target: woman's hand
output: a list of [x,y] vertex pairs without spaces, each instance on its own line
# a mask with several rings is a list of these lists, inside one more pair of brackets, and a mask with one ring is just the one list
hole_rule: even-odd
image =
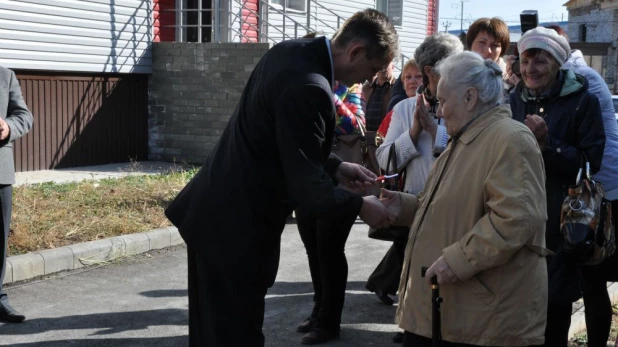
[[548,128],[546,123],[543,118],[537,115],[527,115],[524,121],[525,125],[531,130],[537,141],[541,150],[545,150],[547,140]]
[[513,63],[517,60],[517,57],[513,55],[510,55],[505,57],[506,67],[506,74],[507,78],[506,80],[510,85],[515,86],[521,81],[521,78],[513,72],[512,67]]
[[433,115],[430,114],[429,110],[429,106],[425,99],[421,94],[417,100],[415,112],[415,117],[418,111],[418,118],[420,121],[422,128],[428,133],[435,139],[437,131],[437,125],[434,119]]
[[415,146],[419,145],[418,144],[418,140],[423,129],[422,124],[419,117],[419,103],[425,104],[424,103],[424,99],[422,94],[421,94],[417,96],[417,100],[414,113],[414,119],[412,127],[409,131],[409,135]]
[[430,285],[432,276],[437,276],[438,284],[446,284],[455,283],[458,279],[454,272],[453,272],[448,264],[441,255],[431,266],[427,271],[425,275],[426,280]]

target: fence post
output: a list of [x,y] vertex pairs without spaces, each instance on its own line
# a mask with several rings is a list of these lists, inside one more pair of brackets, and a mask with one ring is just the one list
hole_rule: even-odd
[[311,16],[310,12],[311,8],[311,0],[307,0],[306,7],[306,27],[310,29],[311,29]]

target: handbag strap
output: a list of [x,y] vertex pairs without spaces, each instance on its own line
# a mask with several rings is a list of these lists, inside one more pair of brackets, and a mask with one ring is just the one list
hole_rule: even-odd
[[590,167],[590,162],[587,155],[584,151],[580,151],[581,154],[580,159],[580,165],[578,173],[576,180],[576,185],[580,184],[582,179],[582,178],[588,180],[588,181],[592,181],[592,177]]
[[364,123],[363,123],[361,118],[356,114],[354,114],[354,116],[356,119],[360,131],[362,136],[366,136],[365,135],[367,131]]
[[[391,174],[398,173],[398,168],[396,150],[396,144],[394,143],[390,145],[389,149],[388,160],[386,168],[386,173],[387,175]],[[401,177],[402,179],[401,175],[399,175],[395,178],[396,188],[397,186],[397,191],[402,191],[400,183]],[[390,170],[392,164],[393,171]]]

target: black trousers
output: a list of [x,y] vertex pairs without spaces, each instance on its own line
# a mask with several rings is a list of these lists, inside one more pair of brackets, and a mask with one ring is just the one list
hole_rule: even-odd
[[[432,339],[410,333],[406,331],[404,335],[403,347],[433,347]],[[442,347],[475,347],[475,345],[464,344],[460,343],[454,343],[443,341],[441,344]]]
[[3,239],[0,249],[0,265],[1,263],[0,272],[0,303],[8,300],[6,294],[2,290],[2,284],[4,279],[6,267],[6,261],[8,242],[8,238],[10,227],[10,223],[12,211],[12,185],[0,185],[0,206],[1,210],[0,219],[0,226]]
[[[585,308],[585,315],[589,347],[602,347],[606,346],[610,333],[612,318],[612,310],[610,298],[607,289],[607,282],[618,280],[618,254],[615,254],[598,266],[582,266],[583,283],[582,290]],[[612,202],[612,214],[615,228],[618,228],[618,199]]]
[[352,226],[356,219],[358,211],[353,211],[345,209],[341,209],[333,213],[333,218],[326,220],[320,220],[304,213],[303,209],[296,209],[296,216],[299,232],[307,253],[311,277],[314,290],[314,307],[310,316],[317,319],[318,324],[330,330],[339,330],[344,302],[348,271],[348,266],[344,251],[346,242]]
[[571,302],[554,302],[548,304],[547,318],[547,322],[545,334],[545,342],[544,346],[551,347],[566,347],[568,344],[568,332],[571,324],[572,304]]
[[395,241],[392,245],[376,268],[370,276],[365,287],[370,291],[375,292],[379,290],[391,295],[395,295],[398,291],[405,254],[405,250],[407,241]]
[[[238,346],[263,347],[265,342],[262,330],[264,315],[265,295],[275,276],[277,270],[267,266],[268,260],[264,257],[251,256],[240,259],[218,259],[208,256],[208,252],[197,252],[188,245],[188,286],[189,308],[189,346],[194,347],[234,347]],[[279,247],[273,244],[265,251],[275,253],[278,259],[278,253],[272,251],[272,247]]]

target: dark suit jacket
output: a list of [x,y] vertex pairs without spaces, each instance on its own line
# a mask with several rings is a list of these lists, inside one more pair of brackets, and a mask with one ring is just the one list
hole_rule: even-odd
[[3,118],[10,128],[10,134],[8,138],[0,142],[0,185],[15,184],[15,173],[13,151],[13,142],[27,133],[32,128],[33,122],[33,117],[23,99],[19,84],[13,71],[0,66],[0,118]]
[[[166,215],[179,230],[188,247],[203,254],[219,265],[229,262],[240,261],[258,263],[257,259],[270,258],[272,267],[266,273],[270,285],[276,273],[280,237],[286,218],[294,208],[299,207],[318,218],[333,218],[339,209],[353,209],[358,213],[363,199],[358,195],[336,187],[332,177],[340,162],[336,157],[329,157],[335,126],[335,108],[332,98],[332,65],[324,37],[311,40],[292,40],[279,43],[269,50],[256,66],[247,83],[235,111],[217,144],[203,166],[166,210]],[[261,267],[249,271],[265,271]]]

